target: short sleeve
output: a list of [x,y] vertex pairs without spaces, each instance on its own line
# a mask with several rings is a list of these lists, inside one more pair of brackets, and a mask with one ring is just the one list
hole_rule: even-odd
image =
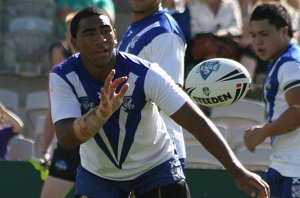
[[76,118],[81,116],[80,104],[77,99],[69,84],[63,80],[60,76],[55,73],[51,73],[50,76],[50,93],[51,107],[51,111],[53,122],[54,123],[59,120],[69,118]]
[[149,70],[146,75],[145,80],[144,88],[147,99],[148,99],[153,102],[163,111],[169,116],[176,112],[179,108],[183,106],[187,100],[189,96],[181,89],[161,67],[156,64],[152,64],[149,69]]
[[292,88],[300,86],[300,63],[291,61],[283,64],[280,68],[278,72],[278,79],[280,86],[280,88],[284,93]]

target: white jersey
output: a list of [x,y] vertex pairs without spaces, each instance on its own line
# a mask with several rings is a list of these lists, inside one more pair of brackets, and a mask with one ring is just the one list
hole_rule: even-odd
[[[280,117],[280,116],[289,106],[285,98],[285,93],[292,88],[300,86],[300,49],[295,43],[291,43],[288,48],[273,64],[269,65],[264,84],[264,99],[266,103],[268,115],[268,121],[272,122]],[[271,137],[271,140],[274,151],[271,157],[271,167],[280,172],[283,176],[290,177],[300,177],[300,127],[292,132],[285,134]]]
[[[124,76],[128,76],[129,89],[126,93],[121,108],[115,112],[94,137],[80,145],[80,153],[82,166],[87,170],[96,175],[109,179],[121,181],[133,179],[171,158],[174,156],[174,146],[167,132],[166,128],[158,111],[158,107],[168,115],[171,115],[179,109],[186,101],[188,97],[174,82],[157,64],[153,64],[129,54],[122,52],[116,51],[116,63],[115,68],[116,72],[115,79]],[[75,54],[64,62],[56,67],[50,74],[50,85],[51,107],[53,122],[68,118],[78,118],[92,107],[99,105],[99,99],[98,95],[103,83],[95,80],[86,70],[82,63],[80,54]]]
[[[184,81],[184,59],[186,47],[186,42],[184,36],[177,23],[169,14],[167,10],[161,10],[146,18],[132,23],[123,37],[118,48],[121,51],[127,52],[154,63],[158,63],[175,82],[180,85],[183,85]],[[186,158],[186,153],[182,128],[178,125],[162,111],[161,115],[164,121],[168,131],[176,147],[176,150],[180,158]]]

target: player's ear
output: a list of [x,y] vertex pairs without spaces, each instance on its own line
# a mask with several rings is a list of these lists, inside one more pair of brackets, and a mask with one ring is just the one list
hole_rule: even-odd
[[289,28],[287,27],[289,26],[285,26],[281,28],[281,30],[283,34],[281,35],[288,35]]

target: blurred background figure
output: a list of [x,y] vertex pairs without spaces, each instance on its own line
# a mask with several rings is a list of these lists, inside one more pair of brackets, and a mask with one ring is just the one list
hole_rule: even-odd
[[72,54],[76,53],[75,48],[74,50],[71,44],[71,40],[70,25],[72,20],[75,15],[76,15],[77,11],[73,11],[73,12],[68,13],[65,18],[65,30],[66,30],[64,34],[65,36],[66,41],[68,42],[72,52]]
[[24,125],[22,120],[14,113],[8,109],[1,103],[0,104],[0,160],[3,159],[1,160],[5,159],[5,155],[6,155],[9,143],[12,138],[20,133]]
[[[51,68],[57,65],[62,62],[68,57],[72,55],[69,45],[66,41],[57,41],[59,42],[54,42],[50,47],[48,52],[49,54],[49,60],[51,67]],[[51,113],[49,108],[46,114],[45,124],[44,129],[43,137],[42,152],[43,157],[45,157],[48,161],[50,156],[48,155],[51,148],[52,143],[55,138],[55,132],[54,127],[52,123]]]
[[184,12],[186,8],[186,4],[187,0],[162,0],[162,7],[165,8],[169,9],[172,13],[173,9],[175,12],[183,13]]
[[[53,124],[51,116],[51,112],[50,107],[46,115],[46,119],[44,127],[43,140],[43,151],[41,155],[43,161],[51,161],[50,164],[49,175],[46,180],[42,189],[41,198],[61,198],[66,197],[71,190],[72,190],[75,183],[76,174],[76,170],[78,165],[80,161],[79,152],[79,147],[72,150],[66,150],[61,147],[57,142],[55,134],[55,130]],[[64,61],[67,58],[72,55],[70,47],[67,41],[60,41],[52,44],[49,50],[49,55],[51,66],[53,67]],[[56,146],[54,149],[52,157],[50,157],[51,146],[53,145],[53,141]]]
[[240,59],[240,63],[246,66],[252,78],[253,79],[257,63],[257,59],[255,54],[251,47],[250,43],[251,41],[248,28],[249,26],[249,18],[253,8],[255,2],[252,0],[239,0],[242,16],[242,33],[240,37],[238,39],[239,45],[241,49]]
[[116,14],[115,12],[115,8],[113,0],[57,0],[57,15],[59,26],[59,30],[58,31],[61,38],[64,38],[64,33],[67,32],[65,28],[67,27],[64,24],[67,15],[71,12],[77,11],[85,7],[91,6],[96,7],[98,7],[106,11],[114,24],[115,20],[115,16]]
[[187,4],[187,0],[162,0],[161,3],[162,3],[162,7],[168,9],[173,18],[176,20],[182,31],[184,35],[187,42],[190,40],[190,28],[191,30],[190,23],[190,12]]
[[189,0],[188,3],[191,15],[191,37],[194,38],[197,34],[206,33],[211,33],[217,36],[230,36],[234,37],[242,35],[242,21],[241,10],[239,4],[236,0]]

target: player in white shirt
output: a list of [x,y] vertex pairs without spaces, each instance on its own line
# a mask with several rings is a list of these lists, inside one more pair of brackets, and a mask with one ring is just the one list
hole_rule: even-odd
[[[154,63],[158,63],[172,78],[179,86],[183,87],[184,79],[184,59],[186,47],[186,42],[184,36],[175,20],[169,15],[167,9],[162,9],[160,0],[145,0],[139,1],[129,0],[129,4],[131,9],[131,16],[133,21],[120,42],[118,50],[127,52]],[[176,151],[181,162],[183,165],[186,154],[182,128],[163,112],[160,112],[172,140],[176,147]]]
[[274,152],[271,156],[271,162],[270,167],[266,172],[265,179],[270,186],[271,192],[271,197],[283,197],[287,198],[294,197],[300,197],[300,190],[299,186],[300,182],[300,124],[299,120],[300,114],[300,47],[292,40],[293,34],[291,22],[291,18],[285,7],[279,4],[261,4],[254,9],[250,19],[250,34],[252,38],[252,45],[257,55],[263,60],[269,62],[267,72],[264,80],[263,93],[265,103],[268,115],[268,123],[262,126],[255,126],[247,130],[245,134],[245,143],[249,150],[254,152],[256,146],[263,142],[267,138],[271,138],[272,147]]
[[157,64],[146,61],[137,57],[115,49],[116,41],[116,35],[109,18],[103,10],[96,8],[85,8],[77,13],[71,22],[72,46],[81,53],[74,55],[56,67],[50,74],[50,90],[52,115],[59,143],[66,148],[72,148],[80,145],[81,164],[78,169],[76,183],[76,197],[83,196],[97,198],[127,198],[130,192],[134,191],[136,197],[167,198],[167,197],[182,198],[190,197],[189,192],[181,166],[174,152],[174,147],[159,113],[158,108],[188,130],[220,161],[233,177],[238,187],[251,195],[256,188],[261,198],[269,197],[268,187],[259,176],[246,170],[234,155],[216,127],[162,69]]
[[241,9],[238,0],[188,0],[188,4],[190,12],[191,19],[190,23],[191,27],[191,38],[194,39],[197,34],[206,33],[212,33],[219,36],[232,36],[234,37],[242,35],[242,18]]

